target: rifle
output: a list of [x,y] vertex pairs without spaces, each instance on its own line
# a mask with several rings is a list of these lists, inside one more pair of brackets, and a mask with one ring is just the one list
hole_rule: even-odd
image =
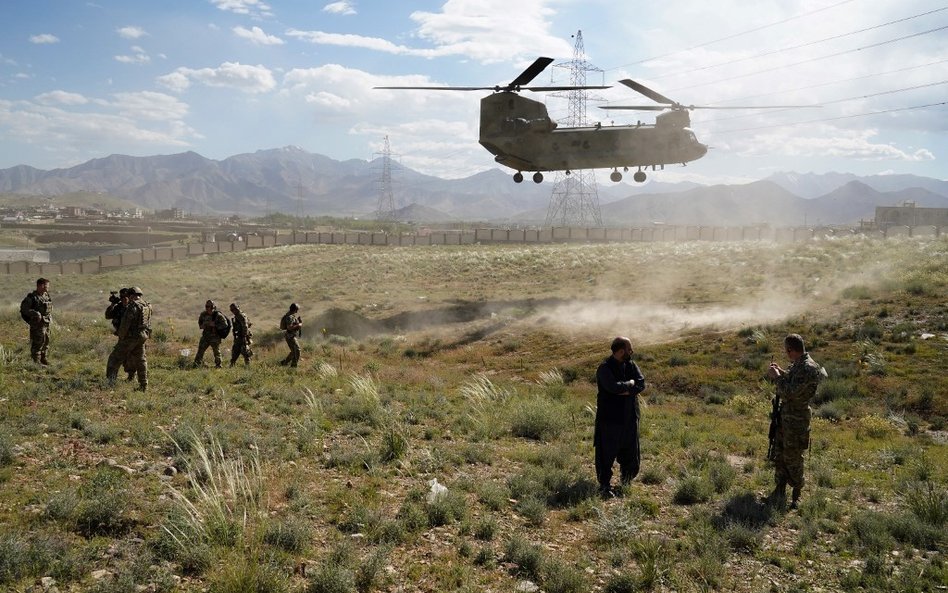
[[[775,461],[776,451],[776,441],[780,428],[780,403],[779,392],[775,391],[772,401],[772,409],[770,413],[770,419],[771,421],[768,434],[768,441],[767,461]],[[773,356],[770,364],[773,365]]]

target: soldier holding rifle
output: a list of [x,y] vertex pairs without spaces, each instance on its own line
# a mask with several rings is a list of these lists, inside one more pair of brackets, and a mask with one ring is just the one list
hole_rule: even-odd
[[772,361],[766,375],[775,383],[776,389],[772,419],[768,459],[774,463],[776,487],[767,500],[773,505],[783,505],[786,500],[786,485],[790,485],[792,489],[791,508],[797,508],[804,481],[804,464],[803,453],[809,447],[811,414],[808,403],[815,395],[820,382],[827,375],[822,367],[813,360],[805,350],[803,338],[797,334],[789,334],[784,340],[785,351],[792,364],[785,370]]

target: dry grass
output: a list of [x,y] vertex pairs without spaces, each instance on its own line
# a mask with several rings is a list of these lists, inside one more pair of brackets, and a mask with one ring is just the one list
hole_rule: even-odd
[[[948,460],[943,439],[948,389],[943,374],[948,328],[948,241],[870,243],[854,240],[800,245],[724,244],[572,245],[397,249],[350,246],[298,246],[154,265],[96,276],[53,278],[56,315],[49,370],[29,365],[24,326],[13,309],[33,280],[0,276],[8,307],[0,319],[0,586],[23,591],[43,576],[54,575],[62,590],[320,590],[512,590],[526,577],[547,590],[762,591],[777,582],[801,590],[931,590],[946,579],[944,525]],[[769,385],[760,378],[786,332],[801,332],[834,378],[819,405],[835,407],[814,420],[804,505],[798,513],[765,514],[756,500],[772,486],[765,461]],[[622,497],[603,502],[591,496],[593,375],[614,333],[629,333],[650,388],[643,394],[643,473]],[[122,384],[109,391],[101,368],[113,341],[101,317],[109,288],[140,283],[156,308],[158,336],[149,343],[150,391],[143,395]],[[182,370],[178,352],[196,345],[196,318],[206,298],[238,301],[254,322],[256,358],[250,368]],[[286,352],[275,325],[290,301],[300,302],[305,323],[303,364],[292,370],[275,365]],[[437,504],[425,500],[433,477],[449,489]],[[381,332],[361,339],[345,335],[358,321]],[[103,585],[90,575],[102,569],[126,576]]]

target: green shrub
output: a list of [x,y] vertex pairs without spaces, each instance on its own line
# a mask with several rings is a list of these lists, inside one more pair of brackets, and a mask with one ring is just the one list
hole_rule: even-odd
[[11,465],[14,459],[13,448],[11,441],[8,435],[0,432],[0,467],[5,467]]
[[531,544],[519,536],[514,535],[507,543],[505,547],[505,559],[515,566],[515,572],[520,575],[524,576],[533,580],[539,580],[541,576],[541,569],[544,559],[543,549],[538,545]]
[[549,593],[584,593],[589,590],[583,573],[575,568],[557,560],[549,559],[543,563],[542,570],[542,580],[543,590]]
[[602,589],[603,593],[636,593],[638,590],[636,579],[631,575],[623,573],[611,575]]
[[306,522],[298,520],[291,519],[284,521],[276,522],[268,525],[263,535],[264,542],[288,552],[302,552],[308,545],[311,537],[309,525]]
[[732,550],[752,553],[760,547],[762,536],[757,530],[748,527],[740,523],[730,523],[724,528],[723,535],[729,546]]
[[655,485],[663,483],[665,479],[665,474],[662,467],[655,465],[651,465],[643,470],[639,477],[640,481],[644,484],[651,485]]
[[908,509],[922,521],[932,526],[941,527],[948,521],[948,492],[942,487],[930,481],[914,483],[907,490],[905,498]]
[[595,541],[601,545],[614,546],[620,546],[633,540],[638,533],[639,528],[638,523],[630,508],[621,505],[607,507],[606,511],[597,506],[594,511],[597,517],[594,525]]
[[514,436],[544,441],[550,441],[560,435],[566,426],[565,420],[566,416],[562,407],[550,401],[539,398],[531,398],[517,404],[512,412],[511,423],[511,430]]
[[351,571],[345,566],[335,562],[329,561],[324,561],[310,577],[305,589],[305,593],[351,593],[355,591],[355,580]]
[[737,471],[725,460],[720,458],[708,466],[708,476],[712,487],[715,493],[722,494],[729,490],[737,475]]
[[511,495],[510,490],[503,484],[491,480],[480,483],[477,488],[477,491],[480,502],[488,509],[494,511],[498,511],[506,506]]
[[397,423],[392,422],[382,431],[379,458],[382,463],[387,463],[399,460],[406,455],[409,449],[409,442],[407,432],[402,429]]
[[681,480],[677,487],[673,496],[673,503],[681,505],[689,505],[709,501],[712,490],[710,484],[700,476],[688,476]]
[[474,537],[483,541],[488,541],[492,540],[497,532],[497,522],[493,519],[488,517],[481,520],[475,525],[473,532]]
[[357,567],[354,579],[354,584],[359,593],[367,593],[375,588],[378,584],[390,551],[386,548],[377,548],[371,552],[368,556],[363,558]]
[[450,490],[426,503],[426,510],[428,525],[434,527],[445,525],[463,519],[466,514],[466,500],[463,494],[454,490]]
[[548,510],[545,501],[535,496],[528,496],[519,500],[514,509],[525,518],[529,525],[536,526],[542,525],[545,519]]

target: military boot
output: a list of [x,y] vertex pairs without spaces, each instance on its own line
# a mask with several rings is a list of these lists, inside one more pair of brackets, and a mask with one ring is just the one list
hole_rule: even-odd
[[801,493],[801,489],[798,487],[794,487],[792,490],[792,496],[790,505],[790,509],[797,509],[799,505],[799,501]]
[[39,359],[39,364],[44,365],[42,366],[47,366],[50,364],[49,363],[45,355],[41,355]]
[[778,482],[773,491],[765,500],[768,505],[776,507],[783,506],[786,502],[786,482],[782,481]]

